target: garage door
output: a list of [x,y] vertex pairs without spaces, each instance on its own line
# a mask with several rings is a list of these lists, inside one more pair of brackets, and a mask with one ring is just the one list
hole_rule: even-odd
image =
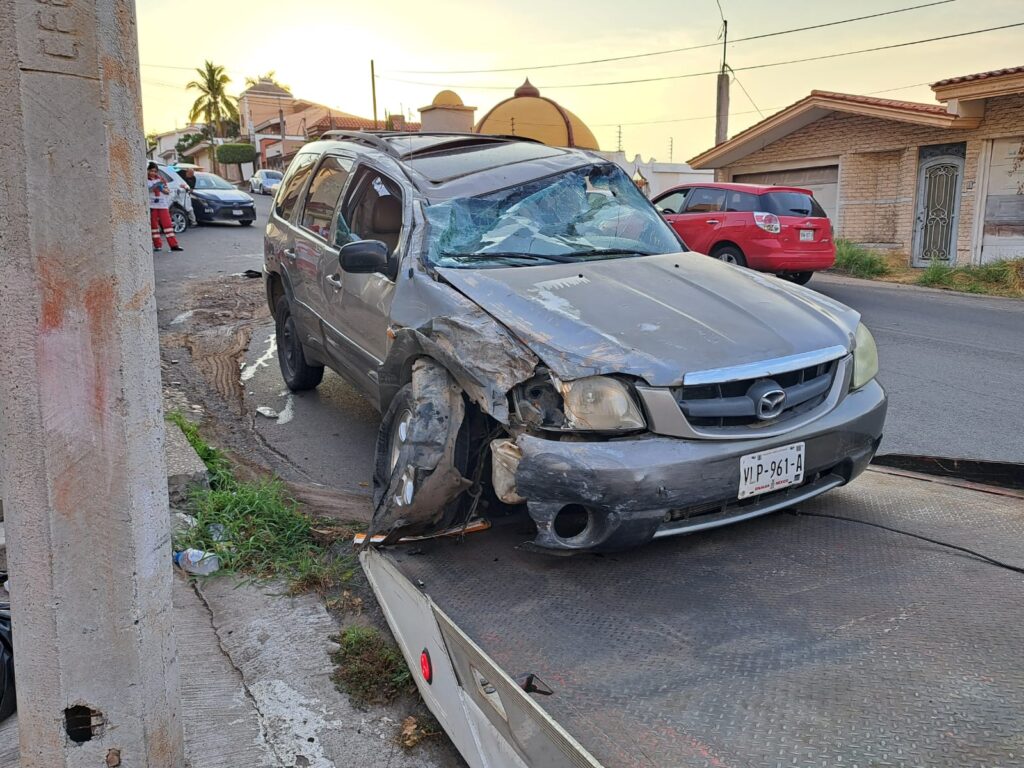
[[828,165],[755,173],[734,174],[732,181],[739,183],[764,184],[801,187],[811,190],[814,196],[830,217],[834,221],[837,208],[838,172],[838,165]]
[[1024,258],[1024,193],[1024,170],[1021,159],[1024,137],[1019,137],[993,140],[984,215],[984,227],[981,258],[982,263],[1003,259]]

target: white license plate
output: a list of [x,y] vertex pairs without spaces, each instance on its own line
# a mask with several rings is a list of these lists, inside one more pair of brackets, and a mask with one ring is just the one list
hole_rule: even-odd
[[800,231],[800,241],[805,242],[809,241],[813,243],[814,237],[814,230],[804,229]]
[[781,489],[803,482],[805,443],[797,443],[766,451],[741,456],[738,499],[742,499]]
[[232,212],[233,215],[240,216],[244,213],[241,209],[233,209]]

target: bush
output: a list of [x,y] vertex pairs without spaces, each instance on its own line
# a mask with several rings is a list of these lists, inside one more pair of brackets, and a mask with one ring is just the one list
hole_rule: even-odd
[[844,239],[836,239],[836,256],[834,269],[861,278],[872,278],[887,275],[891,270],[884,256]]
[[238,164],[254,162],[258,153],[253,145],[246,143],[227,143],[216,146],[216,158],[219,162],[227,164]]

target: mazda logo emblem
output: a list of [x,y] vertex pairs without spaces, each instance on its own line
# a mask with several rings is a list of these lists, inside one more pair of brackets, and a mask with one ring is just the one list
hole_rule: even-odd
[[757,413],[757,417],[762,420],[768,420],[776,417],[784,410],[786,399],[786,393],[781,389],[772,389],[760,395],[756,403]]

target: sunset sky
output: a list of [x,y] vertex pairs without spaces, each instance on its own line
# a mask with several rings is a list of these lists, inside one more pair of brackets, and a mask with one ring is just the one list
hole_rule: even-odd
[[[270,70],[298,96],[351,113],[372,116],[369,61],[374,58],[378,74],[378,111],[407,112],[427,104],[442,87],[454,88],[467,104],[478,107],[477,118],[528,77],[541,91],[577,114],[594,132],[603,149],[616,150],[619,124],[625,152],[668,161],[670,137],[675,161],[688,159],[714,143],[715,77],[701,76],[639,84],[581,88],[579,84],[716,71],[721,59],[721,46],[613,63],[542,69],[542,65],[643,53],[715,42],[722,24],[715,0],[590,0],[521,0],[513,5],[489,0],[390,0],[378,3],[249,0],[246,4],[204,0],[137,0],[146,131],[165,131],[185,124],[194,95],[183,88],[206,58],[226,67],[234,95],[243,89],[245,78]],[[727,59],[755,104],[766,115],[805,96],[813,88],[932,102],[927,83],[946,77],[1024,64],[1024,27],[834,59],[744,71],[742,67],[923,39],[1024,21],[1024,0],[955,0],[949,3],[870,20],[730,45]],[[729,24],[729,40],[923,4],[931,0],[818,0],[719,0]],[[730,135],[761,119],[736,81],[732,88]],[[425,74],[429,70],[472,70],[514,67],[508,72],[473,74]]]

